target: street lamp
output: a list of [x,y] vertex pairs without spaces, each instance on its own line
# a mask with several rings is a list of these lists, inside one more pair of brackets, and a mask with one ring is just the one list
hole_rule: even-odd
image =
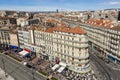
[[5,73],[5,76],[7,79],[7,75],[5,65],[4,59],[2,57],[3,69]]
[[35,80],[34,72],[34,68],[35,68],[34,64],[32,62],[32,80]]

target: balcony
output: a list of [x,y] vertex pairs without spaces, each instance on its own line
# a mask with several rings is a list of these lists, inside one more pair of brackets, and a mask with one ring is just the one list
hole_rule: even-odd
[[88,44],[80,44],[80,47],[83,48],[88,47]]
[[87,59],[89,57],[89,53],[82,53],[79,55],[79,59]]
[[78,73],[87,73],[91,71],[91,68],[89,64],[85,65],[87,66],[82,67],[70,65],[69,68],[69,69]]
[[78,57],[65,53],[60,52],[56,51],[54,51],[55,53],[60,54],[73,58],[78,59],[82,59],[80,60],[84,59],[83,60],[88,58],[89,57],[89,53],[85,54],[83,53],[79,55],[81,56]]
[[89,62],[89,60],[82,60],[78,62],[76,62],[74,63],[81,64],[85,64]]

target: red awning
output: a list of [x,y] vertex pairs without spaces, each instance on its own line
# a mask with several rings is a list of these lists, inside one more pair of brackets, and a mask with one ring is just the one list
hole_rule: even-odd
[[30,53],[32,51],[26,48],[24,48],[24,50]]

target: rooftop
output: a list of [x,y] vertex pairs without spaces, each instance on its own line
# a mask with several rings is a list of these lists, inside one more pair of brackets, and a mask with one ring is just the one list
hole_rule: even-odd
[[18,33],[17,29],[11,29],[10,32],[12,34],[17,34]]
[[78,26],[73,28],[67,27],[63,26],[65,27],[59,26],[58,26],[53,28],[49,28],[44,32],[48,32],[53,33],[51,32],[56,31],[68,33],[81,34],[85,34],[87,33]]
[[116,26],[114,27],[110,28],[113,30],[120,31],[120,26]]
[[110,29],[112,24],[112,21],[110,20],[105,20],[101,18],[102,19],[96,19],[98,20],[94,19],[91,19],[87,21],[87,24],[93,25],[97,27],[100,27]]

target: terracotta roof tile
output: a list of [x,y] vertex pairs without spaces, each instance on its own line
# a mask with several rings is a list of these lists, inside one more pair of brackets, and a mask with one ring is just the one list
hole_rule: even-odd
[[46,32],[53,33],[54,29],[55,28],[48,28],[44,31]]
[[82,34],[83,34],[87,33],[78,26],[73,28],[67,27],[55,27],[55,29],[53,30],[57,31],[69,33]]
[[15,34],[19,33],[18,32],[17,29],[10,29],[10,33]]
[[87,21],[88,24],[93,25],[97,27],[107,28],[110,29],[110,26],[112,22],[111,20],[107,20],[101,19],[97,20],[93,19],[91,19]]
[[57,23],[58,21],[54,19],[48,19],[47,22],[52,22]]

